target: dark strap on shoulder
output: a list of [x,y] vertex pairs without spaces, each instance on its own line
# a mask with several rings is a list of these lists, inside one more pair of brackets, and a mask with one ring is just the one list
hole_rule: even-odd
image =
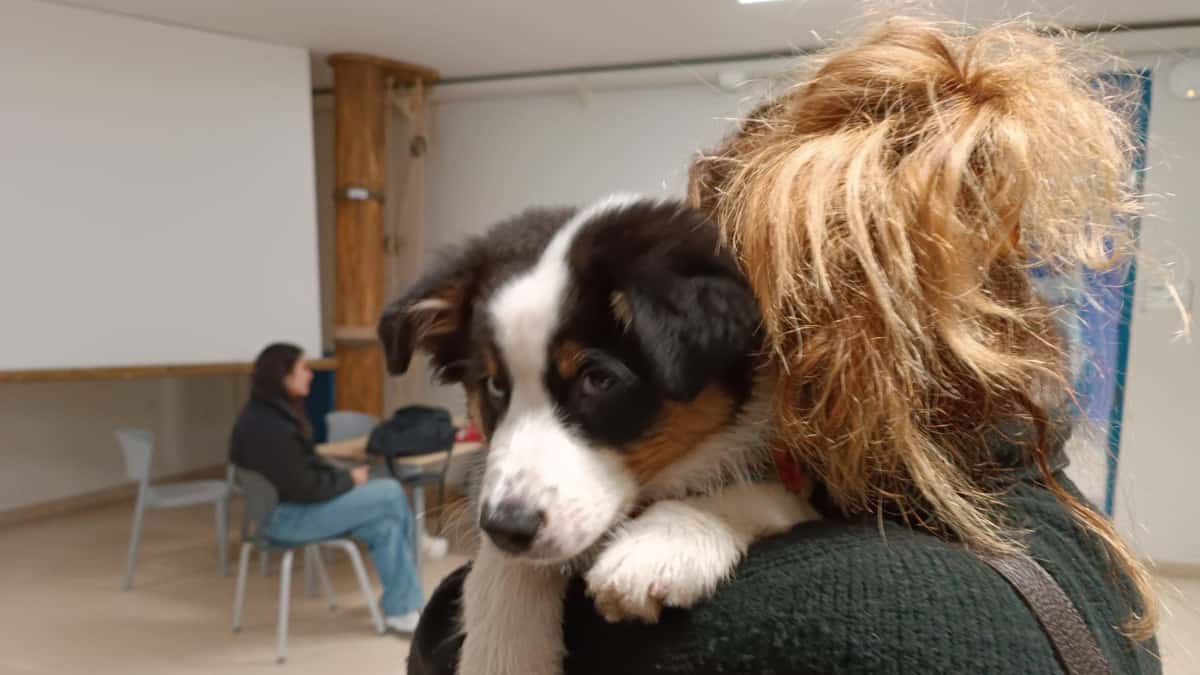
[[981,559],[1007,580],[1023,598],[1051,641],[1060,663],[1068,675],[1110,675],[1111,671],[1096,640],[1072,602],[1055,581],[1033,558],[1023,555],[1000,556],[980,555]]

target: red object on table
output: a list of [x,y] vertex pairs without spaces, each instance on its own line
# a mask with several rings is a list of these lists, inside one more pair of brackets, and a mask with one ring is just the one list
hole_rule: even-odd
[[480,432],[474,425],[469,424],[458,430],[455,437],[456,442],[478,442],[483,440],[482,434]]

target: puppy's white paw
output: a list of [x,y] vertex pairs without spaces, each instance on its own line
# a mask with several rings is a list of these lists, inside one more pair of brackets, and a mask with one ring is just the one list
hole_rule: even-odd
[[594,599],[598,611],[610,622],[635,619],[650,623],[657,622],[663,607],[688,608],[711,596],[719,583],[731,574],[742,553],[734,538],[715,520],[682,504],[663,502],[633,521],[603,550],[585,577],[589,593]]

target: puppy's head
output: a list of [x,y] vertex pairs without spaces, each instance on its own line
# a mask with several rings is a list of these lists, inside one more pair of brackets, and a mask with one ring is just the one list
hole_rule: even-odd
[[700,214],[677,204],[615,196],[583,210],[533,210],[500,224],[447,259],[386,310],[378,326],[391,373],[404,373],[417,349],[428,353],[442,380],[464,385],[472,417],[490,441],[478,502],[480,526],[501,550],[536,561],[564,562],[588,549],[628,512],[643,489],[708,438],[733,423],[752,386],[759,317],[756,304],[732,257],[720,251],[717,229]]

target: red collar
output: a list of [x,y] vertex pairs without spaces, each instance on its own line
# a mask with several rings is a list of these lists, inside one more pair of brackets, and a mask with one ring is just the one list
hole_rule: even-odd
[[808,478],[799,461],[791,454],[783,450],[777,449],[772,451],[772,453],[781,482],[792,492],[806,492],[809,488]]

